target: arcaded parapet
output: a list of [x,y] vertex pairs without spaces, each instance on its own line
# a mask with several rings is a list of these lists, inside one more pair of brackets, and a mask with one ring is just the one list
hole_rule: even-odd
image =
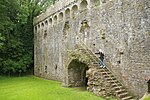
[[57,1],[54,5],[52,5],[44,12],[40,15],[34,18],[34,24],[36,24],[46,19],[51,16],[55,15],[55,14],[60,12],[60,11],[64,9],[68,6],[71,5],[71,4],[76,2],[76,0],[61,0]]
[[104,51],[105,55],[105,62],[107,65],[117,77],[119,79],[123,82],[125,86],[129,88],[134,94],[140,97],[147,91],[147,86],[145,78],[150,77],[150,23],[150,0],[74,0],[59,0],[56,4],[47,9],[47,11],[34,19],[35,33],[35,56],[35,71],[34,69],[35,75],[46,78],[55,80],[62,81],[67,70],[65,64],[68,58],[68,50],[74,50],[77,46],[80,40],[95,52],[98,52],[99,47]]

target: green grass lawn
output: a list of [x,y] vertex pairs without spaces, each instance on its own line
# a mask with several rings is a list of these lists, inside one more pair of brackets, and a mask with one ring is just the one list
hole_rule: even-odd
[[145,100],[150,100],[150,96],[144,99]]
[[73,88],[68,88],[62,87],[60,82],[52,81],[43,79],[33,76],[27,76],[23,77],[0,77],[0,100],[105,100],[101,98],[96,96],[91,93],[81,90]]

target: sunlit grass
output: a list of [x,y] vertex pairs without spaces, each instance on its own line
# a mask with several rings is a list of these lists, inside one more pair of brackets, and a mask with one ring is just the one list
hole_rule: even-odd
[[150,96],[144,99],[145,100],[150,100]]
[[43,79],[33,76],[28,76],[24,77],[0,77],[0,100],[105,100],[101,98],[94,95],[93,94],[86,91],[81,90],[73,88],[68,88],[62,87],[60,82],[52,81]]

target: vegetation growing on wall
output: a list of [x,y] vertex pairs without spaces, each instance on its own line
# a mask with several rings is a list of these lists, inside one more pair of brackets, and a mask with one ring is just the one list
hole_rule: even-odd
[[79,62],[82,62],[88,65],[89,63],[90,65],[90,56],[88,54],[84,53],[79,49],[75,49],[75,50],[68,51],[69,55],[70,55],[71,59],[78,59]]
[[19,73],[25,72],[33,66],[33,22],[33,18],[36,16],[49,5],[52,4],[53,0],[44,0],[43,2],[39,2],[39,0],[1,0],[0,3],[0,47],[0,74],[4,74]]

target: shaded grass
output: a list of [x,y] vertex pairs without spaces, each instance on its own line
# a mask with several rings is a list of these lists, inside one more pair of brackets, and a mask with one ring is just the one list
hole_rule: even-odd
[[82,90],[82,91],[77,88],[68,88],[62,87],[60,82],[52,81],[43,79],[33,76],[27,76],[23,77],[10,77],[12,78],[6,77],[0,77],[0,100],[105,100],[101,98],[96,96],[91,93]]

